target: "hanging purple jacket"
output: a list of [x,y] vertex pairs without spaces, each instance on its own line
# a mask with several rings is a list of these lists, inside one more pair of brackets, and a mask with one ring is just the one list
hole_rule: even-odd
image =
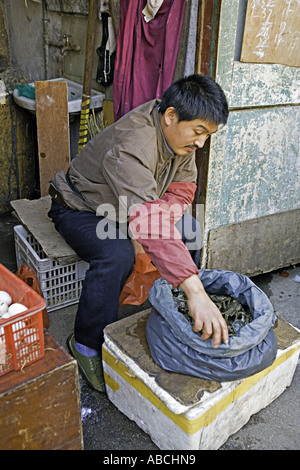
[[139,105],[155,98],[161,98],[163,93],[172,83],[175,69],[186,2],[181,0],[164,0],[155,17],[147,23],[142,12],[146,4],[146,0],[120,0],[120,24],[117,39],[117,47],[113,89],[114,105],[114,115],[115,121],[132,109]]

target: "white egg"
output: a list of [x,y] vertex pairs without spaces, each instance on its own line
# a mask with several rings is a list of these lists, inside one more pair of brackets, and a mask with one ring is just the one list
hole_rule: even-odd
[[14,303],[10,305],[8,309],[8,314],[9,312],[10,316],[18,314],[27,310],[28,310],[27,307],[20,303]]
[[8,310],[7,312],[3,314],[1,318],[4,319],[10,318],[12,316],[9,312]]
[[5,291],[0,291],[0,302],[4,302],[8,304],[9,306],[12,302],[12,299],[9,293]]
[[0,317],[8,311],[8,306],[6,302],[0,301]]

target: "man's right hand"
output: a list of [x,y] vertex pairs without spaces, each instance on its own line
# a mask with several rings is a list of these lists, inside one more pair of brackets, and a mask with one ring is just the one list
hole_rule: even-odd
[[180,286],[187,296],[187,299],[189,311],[194,320],[194,331],[198,332],[202,331],[201,339],[206,340],[212,336],[212,344],[214,348],[218,347],[222,340],[227,345],[229,338],[228,329],[225,321],[219,310],[206,293],[202,284],[198,276],[194,274],[183,281]]

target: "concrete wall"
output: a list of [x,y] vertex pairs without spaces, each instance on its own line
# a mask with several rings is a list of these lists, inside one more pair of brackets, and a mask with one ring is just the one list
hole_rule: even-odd
[[[5,11],[11,57],[11,64],[14,68],[22,70],[26,78],[30,81],[50,79],[63,76],[79,83],[83,82],[85,58],[86,36],[88,12],[88,0],[65,1],[47,0],[43,2],[28,0],[25,4],[24,0],[1,0]],[[102,37],[101,22],[98,17],[96,32],[96,47],[100,46]],[[66,44],[66,36],[69,36],[70,46],[76,46],[76,50],[62,50]],[[98,57],[95,50],[94,57],[94,66],[93,77],[96,77]],[[98,86],[94,79],[92,87],[103,92],[105,90]]]
[[[278,226],[282,225],[281,220],[283,211],[292,211],[299,216],[300,202],[300,85],[300,68],[274,64],[243,63],[237,60],[237,38],[239,14],[239,6],[237,0],[223,0],[221,10],[216,79],[224,90],[228,99],[230,110],[228,124],[211,138],[205,208],[205,235],[202,266],[211,267],[209,250],[215,251],[214,260],[218,256],[219,245],[217,228],[236,223],[249,232],[249,224],[243,222],[270,215],[278,215]],[[274,245],[265,243],[265,257],[273,256],[273,268],[284,265],[283,245],[274,232]],[[298,259],[300,252],[300,235],[294,236],[294,260]],[[233,260],[235,251],[234,226],[232,233],[227,229],[228,242],[232,248]],[[253,233],[252,254],[256,256],[256,246],[254,240],[259,236],[264,242],[264,230],[261,226],[261,233]],[[265,259],[260,255],[256,270],[264,272]],[[287,239],[289,232],[294,232],[294,228],[288,225],[281,235]],[[244,234],[245,252],[249,250],[249,237]],[[215,231],[208,247],[207,241],[210,231]],[[234,264],[228,259],[227,269],[234,269]],[[286,263],[290,264],[291,252],[286,258]],[[291,223],[292,218],[284,217]],[[273,222],[274,231],[277,225]]]
[[[11,53],[11,65],[17,69],[21,69],[29,81],[34,80],[45,79],[44,55],[43,36],[43,22],[42,5],[31,0],[28,0],[27,7],[23,0],[17,0],[11,1],[7,0],[3,0],[6,16],[9,41],[9,45]],[[56,65],[55,73],[59,73],[60,69],[54,54],[53,61]]]

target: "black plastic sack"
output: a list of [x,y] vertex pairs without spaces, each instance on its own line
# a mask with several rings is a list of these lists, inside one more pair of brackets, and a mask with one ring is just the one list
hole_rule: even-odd
[[219,295],[229,295],[244,305],[249,307],[253,316],[253,321],[242,327],[237,334],[229,339],[228,345],[222,344],[217,348],[213,348],[211,339],[206,341],[201,339],[200,334],[193,331],[191,323],[178,311],[171,291],[172,287],[163,277],[156,281],[149,294],[149,299],[153,307],[148,319],[146,330],[147,339],[151,355],[154,361],[165,370],[222,382],[240,379],[254,374],[270,366],[276,357],[277,349],[277,343],[273,328],[276,318],[272,305],[266,295],[246,276],[229,271],[215,270],[199,270],[199,276],[207,293]]

